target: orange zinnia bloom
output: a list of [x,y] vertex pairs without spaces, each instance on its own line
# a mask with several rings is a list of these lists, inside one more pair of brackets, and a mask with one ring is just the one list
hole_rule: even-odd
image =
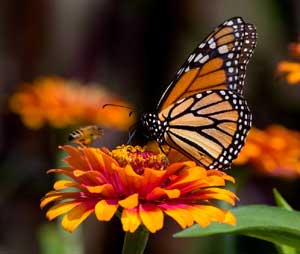
[[275,125],[271,125],[265,130],[260,130],[253,127],[250,131],[246,143],[239,156],[234,162],[236,164],[243,164],[248,163],[252,165],[260,172],[268,175],[289,178],[298,177],[300,172],[300,133],[295,131],[289,130],[283,126]]
[[283,61],[279,63],[277,67],[277,72],[284,75],[288,83],[293,84],[299,84],[300,82],[300,62],[287,61]]
[[111,127],[123,130],[128,128],[134,121],[133,117],[129,117],[129,111],[123,108],[111,107],[103,109],[102,106],[107,103],[111,103],[126,106],[127,104],[101,87],[94,85],[84,85],[74,80],[67,80],[57,77],[48,77],[34,80],[32,85],[26,84],[10,98],[10,107],[12,111],[20,115],[23,122],[27,127],[35,129],[40,128],[46,124],[56,128],[66,127],[71,125],[98,124],[104,127]]
[[300,42],[293,42],[295,43],[290,43],[288,47],[290,54],[293,57],[300,57]]
[[[54,201],[57,203],[46,212],[47,219],[51,220],[63,214],[62,227],[69,232],[73,231],[90,215],[94,213],[99,221],[109,221],[115,214],[119,214],[124,231],[135,232],[140,225],[144,225],[150,232],[154,233],[163,227],[164,215],[170,216],[183,228],[190,226],[195,222],[204,227],[214,221],[231,224],[235,224],[235,218],[231,212],[220,209],[213,204],[212,200],[222,200],[234,205],[237,198],[231,191],[222,188],[227,180],[233,182],[233,178],[222,172],[215,170],[206,170],[191,161],[173,163],[169,165],[164,154],[155,154],[140,147],[125,146],[119,147],[112,151],[104,149],[89,147],[79,147],[65,146],[61,148],[70,155],[64,160],[70,165],[64,168],[48,170],[52,172],[67,175],[72,180],[59,180],[54,185],[54,190],[47,193],[41,202],[41,208]],[[65,190],[72,187],[70,191]]]

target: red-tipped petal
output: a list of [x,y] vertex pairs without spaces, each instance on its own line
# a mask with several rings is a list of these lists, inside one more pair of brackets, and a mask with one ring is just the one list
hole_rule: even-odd
[[152,233],[154,233],[159,230],[163,227],[164,217],[162,210],[158,207],[150,204],[146,204],[144,205],[140,205],[139,212],[140,217],[143,223],[148,230]]
[[136,208],[132,209],[124,209],[121,216],[121,221],[123,226],[123,230],[127,232],[128,231],[132,233],[136,231],[136,229],[140,226],[141,222],[141,220],[138,214],[138,209]]

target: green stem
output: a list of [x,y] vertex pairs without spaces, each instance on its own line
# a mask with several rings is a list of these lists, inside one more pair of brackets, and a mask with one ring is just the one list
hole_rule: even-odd
[[147,230],[143,227],[139,227],[136,231],[135,233],[131,233],[127,232],[125,236],[122,253],[125,254],[143,254],[147,244],[149,236],[149,231]]

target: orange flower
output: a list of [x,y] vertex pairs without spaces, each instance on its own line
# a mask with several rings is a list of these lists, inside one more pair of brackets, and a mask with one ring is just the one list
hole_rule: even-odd
[[[140,225],[144,225],[150,232],[154,233],[163,227],[164,215],[170,216],[183,228],[190,226],[195,222],[204,227],[214,221],[231,224],[235,224],[235,218],[232,213],[221,209],[215,206],[211,200],[222,200],[234,205],[237,198],[234,193],[222,188],[227,180],[233,182],[233,178],[222,172],[215,170],[206,170],[190,161],[173,163],[168,166],[165,156],[161,154],[155,154],[140,147],[124,146],[119,147],[112,151],[97,148],[65,146],[61,147],[70,155],[64,160],[70,165],[64,168],[48,170],[52,172],[67,175],[72,180],[59,180],[54,185],[54,190],[47,193],[40,203],[42,208],[51,202],[57,202],[46,213],[47,218],[51,220],[63,214],[62,227],[69,232],[73,231],[90,215],[94,213],[99,221],[109,221],[115,214],[119,214],[124,231],[135,232]],[[69,192],[65,190],[71,188]]]
[[113,107],[101,108],[106,103],[112,103],[122,105],[126,105],[126,103],[118,99],[99,86],[91,85],[83,85],[74,80],[66,80],[56,77],[44,78],[38,79],[31,85],[25,84],[22,89],[15,93],[10,100],[10,107],[12,111],[20,115],[24,124],[30,128],[37,129],[42,127],[43,125],[48,124],[56,128],[66,127],[71,125],[98,124],[105,127],[114,127],[122,130],[128,128],[134,120],[133,117],[129,117],[129,113],[127,109]]
[[277,67],[277,72],[284,75],[288,83],[293,84],[299,84],[300,82],[300,62],[287,61],[283,61],[279,63]]
[[268,175],[289,178],[298,177],[300,172],[300,133],[298,132],[289,130],[282,126],[276,125],[271,125],[265,130],[260,130],[253,127],[250,131],[246,143],[239,156],[234,162],[236,164],[243,164],[248,163],[253,165],[260,172]]
[[299,84],[300,82],[300,42],[295,42],[297,43],[290,43],[288,49],[289,47],[289,50],[290,60],[282,61],[278,64],[277,68],[277,72],[280,76],[284,76],[288,83],[293,84]]

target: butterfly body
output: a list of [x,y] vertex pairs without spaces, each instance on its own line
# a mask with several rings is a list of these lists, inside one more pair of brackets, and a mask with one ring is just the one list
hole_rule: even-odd
[[228,168],[236,157],[243,146],[252,122],[252,116],[243,95],[243,89],[246,70],[246,66],[256,45],[256,32],[253,25],[244,22],[242,18],[236,17],[226,21],[214,30],[190,55],[163,94],[158,104],[156,113],[147,113],[142,115],[141,122],[148,136],[156,141],[161,145],[166,144],[196,161],[201,165],[207,168],[224,169]]
[[165,141],[164,136],[165,133],[168,127],[168,122],[164,120],[160,120],[157,114],[153,113],[144,113],[142,116],[141,121],[143,126],[146,131],[150,136],[150,138],[155,140],[160,144],[164,144]]

